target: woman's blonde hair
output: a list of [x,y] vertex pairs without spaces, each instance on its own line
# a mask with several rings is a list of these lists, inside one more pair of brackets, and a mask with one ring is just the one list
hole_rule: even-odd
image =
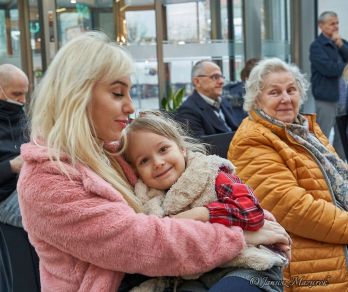
[[123,130],[120,141],[120,153],[123,153],[126,159],[129,161],[129,155],[127,155],[127,149],[129,146],[129,142],[128,135],[133,132],[139,131],[144,132],[148,132],[163,136],[177,144],[179,148],[187,150],[187,152],[200,152],[206,154],[206,149],[205,145],[201,143],[196,139],[189,136],[182,126],[167,115],[159,112],[153,112],[149,111],[144,113],[139,117],[134,120]]
[[283,72],[287,72],[291,74],[294,78],[298,88],[300,95],[300,105],[307,99],[306,92],[309,87],[309,83],[296,65],[288,64],[281,60],[277,58],[269,58],[259,61],[258,63],[251,71],[245,87],[246,91],[244,98],[244,105],[243,107],[246,112],[256,109],[256,99],[262,91],[264,87],[264,82],[267,75],[273,73]]
[[69,156],[73,165],[80,163],[87,166],[108,182],[123,195],[127,201],[136,211],[140,211],[140,206],[121,168],[113,155],[103,148],[103,143],[96,138],[93,122],[90,118],[88,112],[88,106],[92,97],[92,90],[97,82],[110,82],[129,75],[133,72],[133,60],[125,50],[109,40],[105,34],[100,32],[88,32],[72,40],[60,49],[50,65],[42,80],[35,90],[31,110],[31,137],[33,142],[42,141],[48,146],[50,159],[56,162],[60,170],[67,174],[60,159],[63,152]]

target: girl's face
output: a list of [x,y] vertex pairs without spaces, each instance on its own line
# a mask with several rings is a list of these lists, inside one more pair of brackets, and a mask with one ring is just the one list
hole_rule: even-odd
[[294,78],[291,73],[283,71],[284,72],[277,72],[268,74],[265,78],[264,83],[264,87],[261,93],[258,97],[256,102],[258,107],[271,117],[283,122],[288,123],[293,123],[298,115],[300,103],[300,93]]
[[96,83],[92,90],[92,100],[88,106],[88,110],[90,115],[91,121],[93,124],[96,132],[97,138],[105,142],[111,142],[119,139],[121,131],[125,128],[128,123],[128,115],[134,112],[134,107],[129,92],[131,85],[129,77],[124,77],[109,83],[101,82]]
[[128,136],[129,147],[127,149],[127,155],[135,168],[139,176],[147,186],[161,190],[168,190],[178,179],[185,170],[185,159],[186,151],[182,149],[173,141],[165,137],[150,132],[138,131],[133,131]]

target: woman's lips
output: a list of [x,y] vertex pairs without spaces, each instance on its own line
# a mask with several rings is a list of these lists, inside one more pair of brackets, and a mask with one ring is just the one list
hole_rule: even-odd
[[125,128],[129,122],[128,118],[127,120],[116,120],[117,123],[121,125],[122,128]]

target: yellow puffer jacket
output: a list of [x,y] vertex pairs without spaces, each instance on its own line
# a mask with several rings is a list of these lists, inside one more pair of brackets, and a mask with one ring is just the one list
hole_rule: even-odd
[[[347,255],[348,233],[348,212],[342,210],[336,206],[327,180],[315,158],[307,149],[296,142],[284,129],[265,120],[255,112],[251,112],[249,117],[244,120],[238,129],[229,147],[228,158],[236,166],[238,175],[246,183],[253,188],[261,203],[262,207],[272,212],[281,225],[288,231],[293,241],[291,262],[284,273],[286,291],[348,291]],[[315,135],[330,151],[334,150],[316,123],[314,115],[308,115],[309,128]]]

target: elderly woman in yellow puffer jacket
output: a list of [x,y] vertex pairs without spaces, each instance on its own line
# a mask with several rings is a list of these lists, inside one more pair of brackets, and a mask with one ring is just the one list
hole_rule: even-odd
[[262,60],[253,70],[247,82],[244,109],[250,114],[244,120],[235,134],[228,151],[228,157],[236,166],[238,175],[255,190],[263,208],[270,210],[291,236],[293,241],[291,262],[284,273],[286,291],[348,291],[347,253],[348,235],[348,165],[338,157],[315,121],[315,115],[301,115],[299,109],[304,100],[308,84],[296,66],[287,64],[276,58]]

